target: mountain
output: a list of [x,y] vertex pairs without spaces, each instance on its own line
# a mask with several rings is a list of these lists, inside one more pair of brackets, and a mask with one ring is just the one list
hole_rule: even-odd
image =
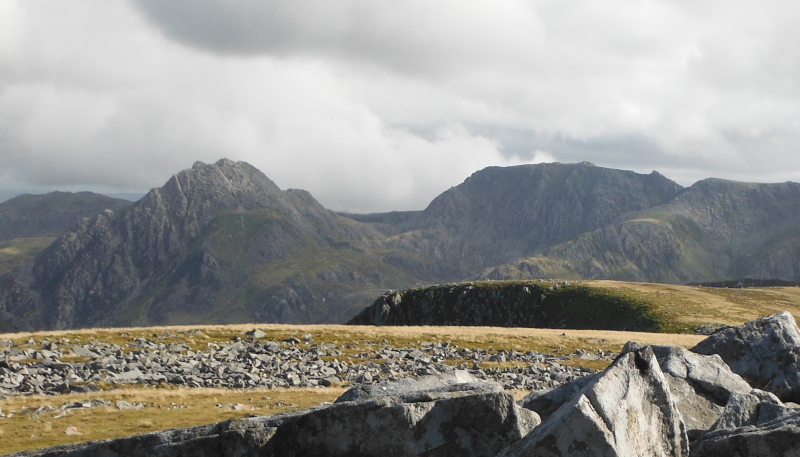
[[358,307],[375,297],[371,289],[383,290],[405,275],[368,252],[380,235],[369,227],[326,210],[304,190],[281,190],[259,170],[245,163],[222,160],[212,165],[200,163],[172,177],[163,187],[151,190],[145,197],[128,208],[83,220],[74,230],[59,237],[24,270],[0,279],[0,310],[18,317],[34,328],[67,328],[116,325],[266,321],[303,322],[334,319],[343,299],[365,294]]
[[425,210],[360,215],[338,214],[324,208],[307,191],[283,190],[250,164],[223,159],[214,164],[197,163],[133,204],[82,220],[22,267],[0,278],[0,331],[19,329],[210,323],[273,322],[296,323],[345,322],[386,290],[472,279],[598,278],[676,283],[735,280],[743,277],[800,281],[800,183],[756,184],[709,179],[685,188],[655,172],[644,174],[598,167],[591,164],[546,164],[485,168],[435,198]]
[[436,197],[424,211],[413,214],[404,214],[395,225],[385,223],[392,219],[374,217],[376,227],[391,235],[386,244],[391,250],[404,251],[412,256],[446,263],[453,270],[449,276],[454,279],[478,273],[485,268],[542,252],[549,247],[572,239],[581,234],[619,221],[624,215],[668,202],[683,190],[680,185],[655,172],[647,175],[626,171],[603,168],[585,162],[578,164],[562,164],[558,163],[487,168],[475,173],[464,182]]
[[117,211],[131,205],[131,201],[114,198],[90,192],[52,192],[47,194],[37,195],[26,194],[15,197],[0,203],[0,242],[18,238],[55,237],[73,226],[83,218],[95,216],[107,209]]
[[549,248],[540,255],[493,268],[483,273],[483,277],[495,279],[520,279],[552,275],[591,279],[611,279],[673,283],[699,282],[743,278],[795,281],[800,280],[800,266],[797,261],[800,256],[800,183],[759,184],[736,182],[717,179],[705,179],[686,189],[668,203],[630,214],[622,221],[583,233],[571,240]]

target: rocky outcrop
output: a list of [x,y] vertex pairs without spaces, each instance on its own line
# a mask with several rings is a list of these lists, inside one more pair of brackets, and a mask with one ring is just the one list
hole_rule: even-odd
[[598,329],[644,331],[658,331],[660,323],[658,319],[633,299],[594,293],[588,288],[565,281],[522,281],[518,282],[476,282],[442,285],[388,292],[379,297],[374,303],[347,323],[351,325],[439,325]]
[[645,347],[623,355],[608,369],[582,389],[572,400],[561,407],[547,420],[521,440],[502,453],[497,457],[538,456],[594,456],[598,455],[619,456],[688,456],[688,440],[684,423],[666,380],[651,349]]
[[800,365],[798,361],[800,354],[800,332],[793,316],[789,312],[784,312],[754,320],[739,326],[724,329],[712,335],[695,346],[692,351],[701,354],[717,354],[730,366],[731,370],[740,375],[752,386],[776,394],[782,401],[800,402]]
[[759,391],[754,391],[750,394],[732,396],[719,422],[712,431],[691,444],[691,455],[703,457],[748,457],[752,456],[785,457],[800,455],[800,410],[783,406],[777,398]]
[[[674,346],[652,345],[652,349],[686,425],[688,436],[694,439],[711,429],[720,418],[731,396],[751,393],[751,386],[734,372],[716,355],[708,356],[695,354],[683,348]],[[572,399],[587,385],[595,381],[599,375],[589,375],[571,382],[552,388],[533,391],[521,400],[520,405],[538,413],[543,420],[547,420],[557,409]],[[637,350],[642,350],[645,346],[630,341],[623,350],[622,354]]]
[[584,376],[573,381],[556,387],[532,391],[518,402],[522,407],[536,412],[543,421],[547,419],[562,406],[574,398],[588,385],[594,382],[599,375],[598,374]]

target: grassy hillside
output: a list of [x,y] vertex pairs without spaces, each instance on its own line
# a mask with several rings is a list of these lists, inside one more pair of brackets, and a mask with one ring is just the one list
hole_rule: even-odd
[[773,287],[741,289],[674,285],[596,280],[598,281],[582,281],[582,284],[594,289],[627,298],[639,300],[648,304],[654,312],[678,327],[692,328],[702,324],[719,323],[730,325],[737,325],[756,318],[786,310],[790,312],[796,319],[800,319],[800,287]]
[[39,237],[35,238],[18,238],[5,241],[0,241],[0,275],[6,274],[15,268],[23,265],[34,258],[40,252],[52,243],[55,237]]

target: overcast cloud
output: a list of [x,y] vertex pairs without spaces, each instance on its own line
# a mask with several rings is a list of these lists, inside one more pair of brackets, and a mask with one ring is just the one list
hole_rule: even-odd
[[441,192],[483,167],[557,160],[562,162],[591,161],[598,165],[647,172],[655,169],[685,185],[709,176],[750,181],[800,181],[800,54],[794,49],[800,40],[800,3],[725,1],[547,1],[407,0],[399,3],[362,0],[225,1],[221,0],[78,0],[74,1],[0,0],[0,189],[135,191],[157,186],[198,159],[209,163],[224,157],[251,162],[283,188],[305,188],[331,209],[358,211],[420,209]]

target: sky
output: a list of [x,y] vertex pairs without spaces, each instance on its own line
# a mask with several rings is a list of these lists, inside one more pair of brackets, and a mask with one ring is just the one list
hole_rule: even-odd
[[329,209],[358,212],[422,209],[440,193],[484,167],[546,162],[581,162],[648,173],[654,169],[685,186],[709,177],[758,182],[800,181],[800,26],[800,1],[776,1],[524,0],[405,0],[397,3],[372,0],[169,0],[0,0],[0,191],[91,190],[104,193],[144,192],[197,161],[214,162],[223,157],[250,162],[282,188],[305,188]]

